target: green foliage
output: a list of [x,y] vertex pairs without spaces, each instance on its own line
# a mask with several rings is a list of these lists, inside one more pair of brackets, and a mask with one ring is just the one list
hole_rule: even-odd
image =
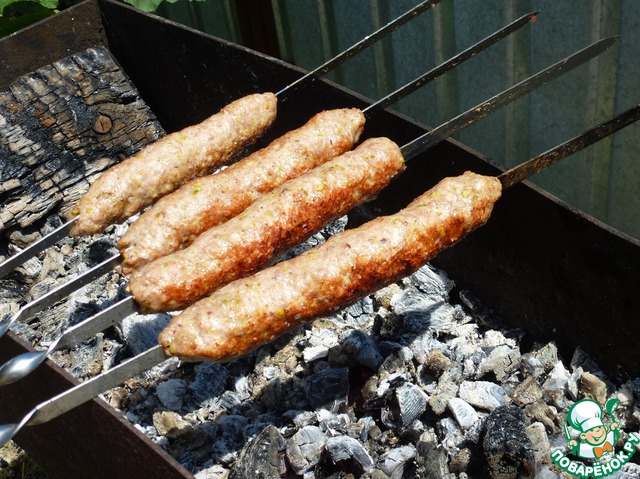
[[[79,2],[81,0],[0,0],[0,38],[6,36],[58,12],[60,10]],[[125,2],[141,10],[148,12],[154,12],[163,1],[174,3],[178,0],[122,0]]]
[[164,1],[171,3],[174,3],[178,0],[123,0],[127,3],[141,10],[148,12],[154,12],[160,4]]
[[43,0],[42,2],[34,1],[6,0],[0,0],[0,38],[1,38],[43,19],[55,13],[59,2],[56,0]]

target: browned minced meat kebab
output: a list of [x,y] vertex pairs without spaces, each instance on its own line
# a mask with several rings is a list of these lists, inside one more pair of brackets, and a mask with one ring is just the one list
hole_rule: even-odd
[[363,130],[365,121],[363,113],[357,109],[336,109],[322,112],[316,115],[303,126],[284,135],[266,147],[218,173],[191,181],[178,190],[160,200],[137,220],[120,240],[118,246],[124,258],[121,272],[128,273],[134,269],[189,245],[203,232],[226,221],[242,212],[260,196],[273,190],[287,181],[351,149],[358,140]]
[[272,259],[302,241],[332,220],[345,214],[354,206],[376,196],[397,175],[404,170],[404,161],[398,145],[386,138],[368,139],[357,148],[338,157],[285,184],[260,198],[242,213],[225,223],[206,231],[189,247],[159,259],[133,272],[128,286],[135,300],[147,311],[163,311],[180,309],[227,283],[247,275],[269,263]]
[[99,176],[72,211],[70,216],[78,218],[71,231],[71,235],[85,235],[98,233],[111,224],[123,221],[161,197],[176,189],[192,178],[208,174],[231,160],[236,153],[262,135],[275,119],[277,108],[277,98],[271,93],[248,95],[225,106],[221,111],[198,124],[168,135],[142,149],[139,153],[114,166]]
[[168,327],[160,334],[159,341],[166,354],[218,362],[228,361],[243,355],[307,320],[331,313],[415,271],[445,248],[453,244],[488,220],[494,204],[501,195],[501,185],[498,179],[467,172],[462,176],[446,179],[415,200],[405,209],[393,215],[376,219],[358,228],[346,231],[331,238],[325,243],[293,259],[282,262],[246,278],[237,280],[221,288],[208,297],[197,302],[172,319]]

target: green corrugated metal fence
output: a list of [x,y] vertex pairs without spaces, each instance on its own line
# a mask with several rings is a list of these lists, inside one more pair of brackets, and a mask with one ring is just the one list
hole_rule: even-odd
[[[460,133],[456,138],[503,165],[514,165],[640,102],[640,90],[637,86],[640,72],[640,2],[632,0],[443,0],[435,8],[423,14],[330,75],[331,79],[373,99],[379,98],[522,15],[535,10],[542,11],[537,21],[402,101],[395,108],[429,125],[435,126],[541,69],[604,36],[621,35],[617,45],[595,60]],[[267,9],[272,18],[264,21],[274,25],[278,48],[268,52],[307,69],[315,67],[415,5],[419,0],[257,0],[251,1],[209,0],[198,2],[181,0],[175,4],[163,6],[159,13],[166,17],[236,42],[251,45],[247,40],[251,33],[246,21],[247,11],[259,17]],[[640,137],[640,126],[635,125],[535,177],[533,181],[569,203],[640,239]],[[254,11],[259,3],[262,13]]]

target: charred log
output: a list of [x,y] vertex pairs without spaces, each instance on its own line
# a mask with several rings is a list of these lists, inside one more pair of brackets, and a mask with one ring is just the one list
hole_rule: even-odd
[[32,224],[54,210],[65,216],[97,176],[106,169],[164,135],[164,131],[131,82],[105,47],[95,47],[73,55],[19,78],[10,85],[8,90],[0,93],[0,232],[17,225],[23,228]]

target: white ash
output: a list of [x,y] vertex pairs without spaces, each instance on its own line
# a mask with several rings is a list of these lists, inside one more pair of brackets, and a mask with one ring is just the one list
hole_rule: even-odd
[[[520,411],[524,420],[514,432],[533,461],[533,474],[539,478],[561,477],[549,457],[551,449],[566,448],[563,425],[568,408],[577,400],[586,397],[620,399],[616,417],[624,431],[640,431],[640,378],[616,385],[601,372],[595,361],[578,348],[571,358],[560,357],[554,343],[524,346],[522,331],[502,328],[499,317],[467,290],[459,290],[446,273],[428,265],[413,274],[330,317],[321,318],[240,359],[227,364],[183,363],[174,358],[102,395],[111,405],[121,410],[134,426],[170,453],[199,479],[230,479],[258,469],[263,476],[313,479],[345,477],[377,478],[442,477],[450,478],[511,477],[492,469],[492,460],[509,452],[506,446],[482,444],[489,424],[504,412]],[[126,224],[109,228],[105,235],[78,239],[66,238],[0,282],[0,315],[13,314],[20,305],[113,254],[116,240],[128,228]],[[158,333],[169,319],[169,315],[134,315],[70,351],[55,352],[55,360],[81,380],[94,375],[154,344]],[[124,297],[126,280],[114,271],[29,321],[12,329],[38,347],[46,346],[65,325],[76,323]],[[62,222],[55,216],[27,234],[13,233],[7,250],[12,253]],[[284,257],[302,252],[346,227],[344,217]],[[610,477],[640,477],[638,465],[629,462],[622,473]]]

